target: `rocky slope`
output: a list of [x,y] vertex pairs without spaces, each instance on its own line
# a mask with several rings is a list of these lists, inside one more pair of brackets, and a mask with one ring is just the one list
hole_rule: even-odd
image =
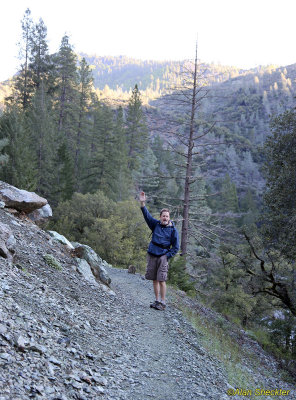
[[[144,280],[138,274],[132,275],[123,270],[107,267],[112,280],[111,288],[88,281],[78,272],[75,260],[66,246],[52,240],[50,236],[27,218],[12,214],[5,209],[0,209],[0,222],[10,228],[15,239],[13,261],[0,257],[0,400],[23,400],[33,398],[51,400],[81,399],[136,400],[188,400],[193,399],[228,400],[227,390],[231,389],[224,366],[219,361],[204,350],[195,331],[180,311],[170,302],[164,313],[149,308],[149,302],[153,299],[151,283]],[[273,373],[265,374],[260,364],[257,371],[251,371],[257,382],[267,389],[280,388],[290,390],[289,399],[296,398],[290,384],[279,381],[275,363]],[[50,254],[61,264],[61,270],[48,265],[44,258],[44,254]],[[265,396],[256,398],[270,398]]]

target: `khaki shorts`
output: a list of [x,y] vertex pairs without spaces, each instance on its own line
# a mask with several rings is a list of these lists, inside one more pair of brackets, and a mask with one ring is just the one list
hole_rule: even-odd
[[167,256],[165,255],[159,257],[148,254],[147,257],[147,267],[145,277],[148,280],[166,281],[167,280],[168,270],[168,263]]

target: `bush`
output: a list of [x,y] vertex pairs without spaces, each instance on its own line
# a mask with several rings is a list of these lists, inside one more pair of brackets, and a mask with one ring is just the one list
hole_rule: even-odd
[[194,294],[195,292],[194,282],[189,275],[186,270],[186,258],[178,255],[174,257],[170,263],[168,274],[168,282],[172,284],[177,286],[180,289],[188,293],[189,294]]
[[130,200],[117,203],[111,200],[100,191],[93,194],[81,194],[75,193],[72,199],[66,202],[60,203],[55,212],[55,221],[52,228],[70,239],[90,246],[104,259],[109,263],[122,268],[126,268],[131,264],[135,265],[139,271],[144,271],[146,266],[146,252],[149,240],[149,233],[150,231],[146,225],[137,202]]

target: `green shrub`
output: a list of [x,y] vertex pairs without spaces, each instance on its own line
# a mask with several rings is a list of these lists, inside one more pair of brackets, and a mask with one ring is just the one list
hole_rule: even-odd
[[60,263],[50,254],[45,254],[43,257],[44,259],[50,267],[52,267],[58,270],[62,270],[62,267]]
[[186,292],[189,294],[194,294],[195,292],[194,282],[189,275],[186,270],[186,257],[176,256],[170,261],[170,264],[168,274],[168,282],[173,285]]
[[93,194],[81,194],[75,193],[71,200],[61,203],[57,208],[55,212],[55,220],[51,228],[66,236],[70,240],[86,244],[93,248],[98,254],[102,258],[112,265],[124,268],[126,268],[131,264],[136,266],[138,271],[144,272],[146,265],[146,253],[148,245],[150,231],[143,218],[138,202],[131,200],[124,201],[116,203],[108,198],[100,191]]

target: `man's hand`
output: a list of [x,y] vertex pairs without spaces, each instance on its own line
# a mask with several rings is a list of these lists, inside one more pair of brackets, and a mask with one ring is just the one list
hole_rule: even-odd
[[139,197],[140,203],[141,201],[141,207],[144,207],[145,205],[146,200],[146,196],[145,192],[141,191],[143,192],[140,192]]

